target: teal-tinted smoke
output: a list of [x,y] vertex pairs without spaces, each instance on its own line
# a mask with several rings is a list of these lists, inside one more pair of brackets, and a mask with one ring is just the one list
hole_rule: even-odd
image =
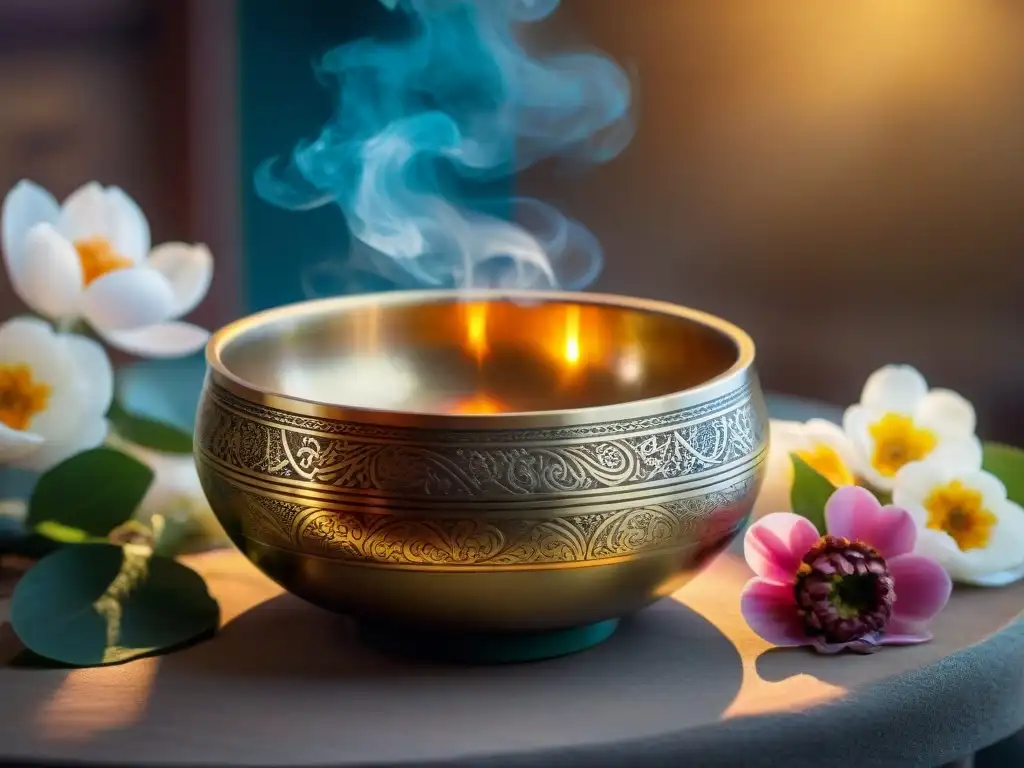
[[[539,200],[521,198],[497,200],[487,198],[486,185],[554,156],[601,164],[620,153],[633,135],[629,78],[613,60],[597,52],[531,53],[519,42],[527,27],[549,16],[559,0],[380,0],[408,18],[408,32],[393,40],[365,38],[334,48],[319,61],[318,77],[337,94],[334,115],[315,138],[298,144],[289,157],[266,161],[255,174],[257,193],[278,206],[300,210],[336,203],[343,213],[356,246],[376,269],[398,283],[428,287],[585,287],[599,274],[603,256],[596,238],[580,224]],[[502,215],[514,211],[515,222]]]

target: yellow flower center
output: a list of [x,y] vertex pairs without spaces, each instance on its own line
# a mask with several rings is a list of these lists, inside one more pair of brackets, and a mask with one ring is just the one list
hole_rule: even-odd
[[0,364],[0,422],[14,430],[26,430],[33,416],[46,408],[52,387],[34,379],[31,369],[26,364]]
[[997,524],[997,517],[983,506],[982,494],[978,491],[965,486],[958,479],[945,485],[934,488],[924,502],[928,515],[927,526],[932,529],[944,531],[951,536],[962,551],[985,548],[990,540],[992,529]]
[[848,485],[852,485],[856,482],[853,474],[845,464],[836,450],[829,445],[817,445],[810,449],[797,451],[797,455],[806,463],[819,474],[831,482],[836,488]]
[[74,246],[78,254],[83,274],[83,284],[88,285],[95,280],[109,272],[132,267],[134,263],[132,260],[117,253],[108,239],[101,237],[94,237],[75,241]]
[[877,422],[870,426],[869,433],[874,443],[874,452],[871,465],[884,477],[892,477],[907,463],[921,460],[930,454],[937,444],[937,438],[931,431],[916,426],[910,416],[894,413],[887,413]]

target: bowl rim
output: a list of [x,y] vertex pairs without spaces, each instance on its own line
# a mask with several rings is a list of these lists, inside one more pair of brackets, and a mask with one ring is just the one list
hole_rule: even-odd
[[[659,415],[701,404],[732,393],[749,383],[756,387],[755,346],[751,337],[739,327],[710,313],[665,301],[612,294],[553,290],[516,289],[512,290],[417,289],[358,294],[301,301],[256,312],[228,323],[213,334],[206,345],[207,388],[211,382],[243,400],[280,411],[338,422],[353,422],[428,429],[513,429],[518,428],[580,426]],[[647,398],[593,406],[541,411],[517,411],[483,415],[385,409],[325,402],[294,396],[255,385],[231,372],[223,361],[222,352],[234,341],[253,329],[283,319],[304,317],[375,303],[398,305],[456,301],[460,302],[505,301],[511,300],[606,305],[676,317],[705,326],[729,339],[736,347],[736,358],[730,367],[716,376],[694,386]]]

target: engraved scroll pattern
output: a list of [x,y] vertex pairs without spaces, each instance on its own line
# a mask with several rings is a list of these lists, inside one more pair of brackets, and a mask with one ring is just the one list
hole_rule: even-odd
[[505,430],[446,430],[442,432],[415,428],[397,428],[359,422],[321,419],[271,408],[238,397],[214,384],[209,385],[204,397],[216,399],[228,408],[246,416],[292,428],[365,439],[392,440],[421,439],[429,443],[524,442],[532,443],[546,441],[618,436],[647,430],[673,427],[725,410],[737,403],[751,399],[752,387],[747,383],[715,399],[699,403],[676,411],[639,418],[553,428]]
[[668,549],[691,543],[698,551],[706,544],[717,547],[719,541],[727,540],[743,523],[753,502],[757,482],[753,476],[729,486],[703,495],[614,511],[542,520],[511,520],[470,518],[408,519],[390,515],[334,511],[272,499],[246,491],[239,491],[245,498],[244,536],[269,545],[316,554],[328,558],[367,563],[421,566],[495,566],[552,564],[599,560]]
[[286,478],[351,490],[379,491],[413,497],[493,498],[531,494],[561,494],[605,488],[618,488],[683,477],[711,470],[757,453],[765,445],[764,418],[749,396],[708,417],[649,434],[624,436],[591,442],[516,444],[498,447],[447,442],[443,439],[420,444],[409,442],[369,442],[346,437],[310,435],[282,426],[268,426],[227,409],[214,397],[205,398],[198,431],[201,447],[216,459],[247,474]]

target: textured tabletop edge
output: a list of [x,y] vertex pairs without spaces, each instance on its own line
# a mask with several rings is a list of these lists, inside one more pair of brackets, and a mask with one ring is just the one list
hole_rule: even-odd
[[[390,764],[409,768],[469,768],[519,768],[643,766],[682,765],[740,765],[744,768],[817,768],[831,762],[844,765],[850,754],[857,754],[857,768],[933,768],[982,749],[1024,728],[1024,614],[996,635],[931,664],[800,713],[742,716],[722,721],[715,727],[683,730],[638,739],[487,755],[476,753],[439,760],[322,764],[322,768],[380,768]],[[37,762],[27,758],[0,758],[0,766],[83,766],[97,763],[70,760]],[[151,768],[163,765],[159,760],[146,763]],[[302,768],[321,768],[304,762]],[[190,768],[203,764],[190,762]]]
[[[832,761],[843,765],[855,753],[858,768],[933,768],[979,751],[1024,728],[1024,613],[999,633],[975,645],[906,674],[893,677],[810,710],[797,713],[743,716],[723,721],[716,727],[686,730],[608,744],[572,746],[509,754],[475,755],[441,761],[406,761],[401,764],[412,768],[456,767],[521,768],[557,765],[593,768],[629,765],[741,765],[745,768],[817,768]],[[365,763],[364,768],[383,764]]]

